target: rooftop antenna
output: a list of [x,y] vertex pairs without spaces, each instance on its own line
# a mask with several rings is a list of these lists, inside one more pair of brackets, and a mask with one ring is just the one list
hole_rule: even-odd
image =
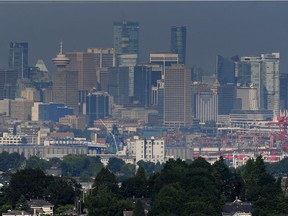
[[60,54],[63,54],[63,45],[62,40],[61,38],[60,47]]
[[122,13],[123,24],[124,22],[126,25],[127,19],[126,13]]

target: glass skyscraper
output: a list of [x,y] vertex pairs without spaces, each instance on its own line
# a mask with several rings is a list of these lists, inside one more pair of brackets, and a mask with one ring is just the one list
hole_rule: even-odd
[[216,58],[216,76],[221,86],[229,83],[235,83],[235,68],[234,63],[231,59],[227,59],[219,55],[217,55]]
[[18,71],[18,78],[29,78],[28,61],[28,43],[26,42],[19,42],[21,43],[15,42],[10,42],[9,57],[8,61],[9,69]]
[[177,53],[179,56],[179,64],[185,64],[186,56],[186,26],[172,26],[171,29],[171,52],[173,53]]
[[138,54],[139,50],[139,24],[136,22],[128,22],[125,21],[121,22],[114,22],[113,26],[114,40],[114,47],[116,55],[125,54]]

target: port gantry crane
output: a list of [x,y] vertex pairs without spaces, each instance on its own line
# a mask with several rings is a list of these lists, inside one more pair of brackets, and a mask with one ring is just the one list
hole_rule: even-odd
[[285,145],[288,138],[287,134],[288,120],[288,116],[277,116],[277,121],[265,123],[268,125],[278,125],[279,129],[279,132],[277,133],[273,133],[273,131],[270,135],[270,147],[273,147],[274,141],[277,134],[280,139],[282,147]]

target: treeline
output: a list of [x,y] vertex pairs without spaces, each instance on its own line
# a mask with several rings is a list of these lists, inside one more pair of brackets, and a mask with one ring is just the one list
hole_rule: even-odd
[[[259,216],[278,215],[284,215],[288,213],[288,201],[281,187],[282,179],[271,174],[271,165],[265,164],[261,156],[247,161],[246,165],[237,170],[229,168],[222,157],[212,165],[201,157],[193,161],[169,160],[163,165],[140,161],[137,165],[137,172],[135,165],[125,163],[121,159],[111,158],[105,168],[98,157],[89,157],[81,155],[67,155],[62,160],[55,158],[48,161],[33,157],[26,160],[23,156],[16,154],[9,154],[4,152],[0,154],[0,170],[12,173],[10,183],[2,188],[0,203],[3,211],[9,206],[16,209],[20,206],[25,206],[24,200],[37,197],[51,201],[59,212],[68,206],[73,205],[74,201],[79,195],[80,186],[70,177],[90,178],[93,176],[93,187],[83,201],[82,205],[88,209],[89,216],[100,215],[114,216],[122,215],[124,210],[133,210],[138,213],[133,215],[143,215],[143,205],[139,202],[131,202],[132,198],[148,198],[150,202],[149,216],[216,215],[220,215],[224,204],[234,201],[237,196],[240,200],[253,203],[253,215]],[[45,175],[45,170],[49,170],[52,166],[62,170],[62,178]],[[282,165],[286,160],[277,163]]]
[[151,198],[151,209],[148,216],[159,216],[215,215],[221,215],[222,208],[225,203],[234,201],[237,196],[241,201],[253,202],[253,215],[266,216],[271,215],[283,215],[288,213],[288,199],[285,197],[281,188],[281,178],[276,179],[266,171],[264,161],[260,155],[256,160],[249,159],[244,167],[239,171],[229,169],[222,157],[212,165],[202,158],[198,158],[190,164],[180,160],[169,160],[161,171],[147,178],[143,168],[138,168],[136,176],[123,181],[121,187],[117,186],[116,176],[106,168],[102,169],[95,179],[92,193],[87,199],[85,203],[89,211],[89,215],[122,215],[123,210],[139,209],[139,201],[137,205],[127,202],[128,198],[135,197],[146,197]]
[[20,170],[15,173],[11,175],[11,178],[9,184],[2,187],[0,195],[0,213],[6,212],[10,209],[29,211],[29,207],[27,201],[31,199],[42,199],[50,202],[54,205],[54,209],[61,212],[67,209],[73,209],[76,198],[81,196],[81,185],[72,178],[67,178],[55,177],[50,175],[46,175],[42,170],[38,169],[31,169],[29,168],[27,169]]
[[[52,158],[49,160],[45,160],[40,158],[36,156],[31,156],[28,160],[22,155],[15,153],[2,152],[0,155],[0,171],[7,173],[13,173],[24,168],[39,169],[43,170],[45,172],[51,169],[59,169],[61,173],[61,176],[68,177],[79,177],[81,181],[89,181],[90,178],[96,176],[104,166],[98,156],[97,157],[82,155],[67,155],[62,159],[56,158]],[[108,162],[107,168],[113,173],[117,176],[117,181],[122,181],[136,175],[136,165],[132,164],[126,164],[122,159],[114,158],[110,158]],[[137,166],[139,167],[143,167],[148,176],[149,176],[156,172],[158,172],[164,167],[159,163],[155,164],[151,162],[138,161]]]

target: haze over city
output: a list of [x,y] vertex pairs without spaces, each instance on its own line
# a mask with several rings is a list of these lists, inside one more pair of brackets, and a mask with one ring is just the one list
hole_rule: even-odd
[[170,27],[174,25],[182,25],[187,26],[187,47],[186,62],[188,66],[197,65],[203,68],[205,72],[214,73],[215,69],[215,56],[219,54],[226,57],[230,57],[235,55],[244,56],[258,55],[262,53],[280,52],[280,67],[281,73],[286,72],[288,67],[287,61],[288,55],[287,41],[288,35],[288,25],[287,21],[288,7],[288,2],[82,2],[16,2],[12,3],[2,2],[0,6],[0,26],[1,30],[0,45],[0,68],[7,68],[8,63],[9,41],[21,41],[29,43],[29,65],[34,66],[38,59],[43,59],[50,71],[55,69],[51,60],[58,52],[60,40],[63,40],[64,52],[73,51],[85,51],[89,47],[113,47],[113,22],[125,20],[138,22],[140,29],[140,59],[147,60],[150,52],[169,51],[170,47]]

